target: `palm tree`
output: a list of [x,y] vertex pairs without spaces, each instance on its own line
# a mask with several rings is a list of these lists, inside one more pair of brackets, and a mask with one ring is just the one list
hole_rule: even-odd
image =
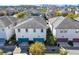
[[29,53],[31,53],[33,55],[43,55],[45,51],[45,47],[43,43],[39,42],[35,42],[35,43],[31,45],[29,49]]

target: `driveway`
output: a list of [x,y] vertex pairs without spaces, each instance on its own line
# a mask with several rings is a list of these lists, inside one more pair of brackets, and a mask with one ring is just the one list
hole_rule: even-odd
[[79,55],[79,50],[66,50],[68,51],[68,55]]

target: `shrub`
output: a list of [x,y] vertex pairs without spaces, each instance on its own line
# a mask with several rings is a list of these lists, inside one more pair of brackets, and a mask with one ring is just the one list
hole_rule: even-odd
[[35,43],[31,45],[29,49],[29,53],[31,53],[33,55],[43,55],[45,51],[45,47],[43,43],[39,42],[35,42]]
[[4,50],[0,49],[0,55],[3,55],[3,51]]
[[55,46],[57,44],[57,40],[56,39],[53,35],[50,29],[51,28],[47,29],[46,41],[46,45],[53,46]]
[[65,48],[61,47],[59,50],[60,55],[67,55],[68,52],[67,51]]

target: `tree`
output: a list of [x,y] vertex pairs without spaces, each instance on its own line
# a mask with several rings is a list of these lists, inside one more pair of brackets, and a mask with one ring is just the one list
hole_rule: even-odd
[[49,27],[47,30],[47,32],[46,39],[47,37],[46,41],[46,45],[53,46],[57,45],[56,44],[56,39],[53,35]]
[[16,13],[17,18],[22,18],[32,15],[26,12],[21,12],[17,14]]
[[62,17],[63,15],[64,17],[68,15],[68,13],[62,13]]
[[47,8],[41,8],[40,11],[42,13],[46,13],[47,12]]
[[59,53],[62,55],[67,55],[68,52],[67,51],[65,48],[61,47],[59,50]]
[[73,18],[79,17],[79,14],[69,14],[66,16],[72,19],[75,19]]
[[0,49],[0,55],[3,55],[3,51],[4,50]]
[[2,11],[1,13],[0,11],[0,16],[4,16],[8,14],[7,13],[6,11]]
[[39,42],[36,42],[30,46],[29,49],[29,53],[31,53],[33,55],[40,55],[44,54],[45,50],[45,47],[43,43]]
[[57,10],[56,9],[55,15],[58,16],[62,16],[62,15],[61,11]]

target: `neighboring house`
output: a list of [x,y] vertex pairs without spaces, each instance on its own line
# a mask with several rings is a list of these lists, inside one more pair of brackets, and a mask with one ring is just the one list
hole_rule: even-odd
[[14,30],[13,29],[14,24],[15,20],[14,22],[15,18],[13,17],[7,16],[3,16],[1,17],[0,18],[0,46],[4,45],[5,41],[5,40],[9,40],[12,36],[14,34]]
[[20,43],[22,43],[30,41],[35,41],[33,42],[37,41],[44,42],[46,39],[46,29],[48,28],[47,25],[47,24],[43,18],[38,16],[34,16],[30,18],[29,18],[24,21],[20,23],[16,26],[15,26],[16,40]]
[[70,12],[64,9],[61,10],[63,16],[67,16],[69,13]]
[[53,17],[55,17],[55,12],[57,11],[53,10],[48,10],[47,14],[46,12],[46,17],[49,19]]
[[30,12],[32,16],[40,16],[41,14],[39,10],[37,9],[32,9],[31,7]]
[[48,19],[49,26],[52,31],[53,35],[57,35],[56,34],[55,28],[63,21],[64,17],[62,16],[57,16],[59,17],[55,17]]
[[11,16],[19,12],[16,10],[14,9],[16,8],[14,8],[9,7],[5,9],[6,12],[8,16]]
[[58,18],[54,19],[56,18],[52,18],[52,22],[51,25],[53,26],[51,26],[53,34],[54,34],[54,37],[55,35],[58,41],[58,44],[59,42],[61,46],[66,46],[64,47],[68,46],[67,47],[72,45],[68,44],[68,42],[74,43],[73,44],[74,47],[79,47],[79,22],[75,20],[69,18],[65,18],[59,17]]
[[47,8],[47,11],[46,16],[48,19],[52,18],[56,16],[56,12],[57,8],[56,6],[51,6]]

